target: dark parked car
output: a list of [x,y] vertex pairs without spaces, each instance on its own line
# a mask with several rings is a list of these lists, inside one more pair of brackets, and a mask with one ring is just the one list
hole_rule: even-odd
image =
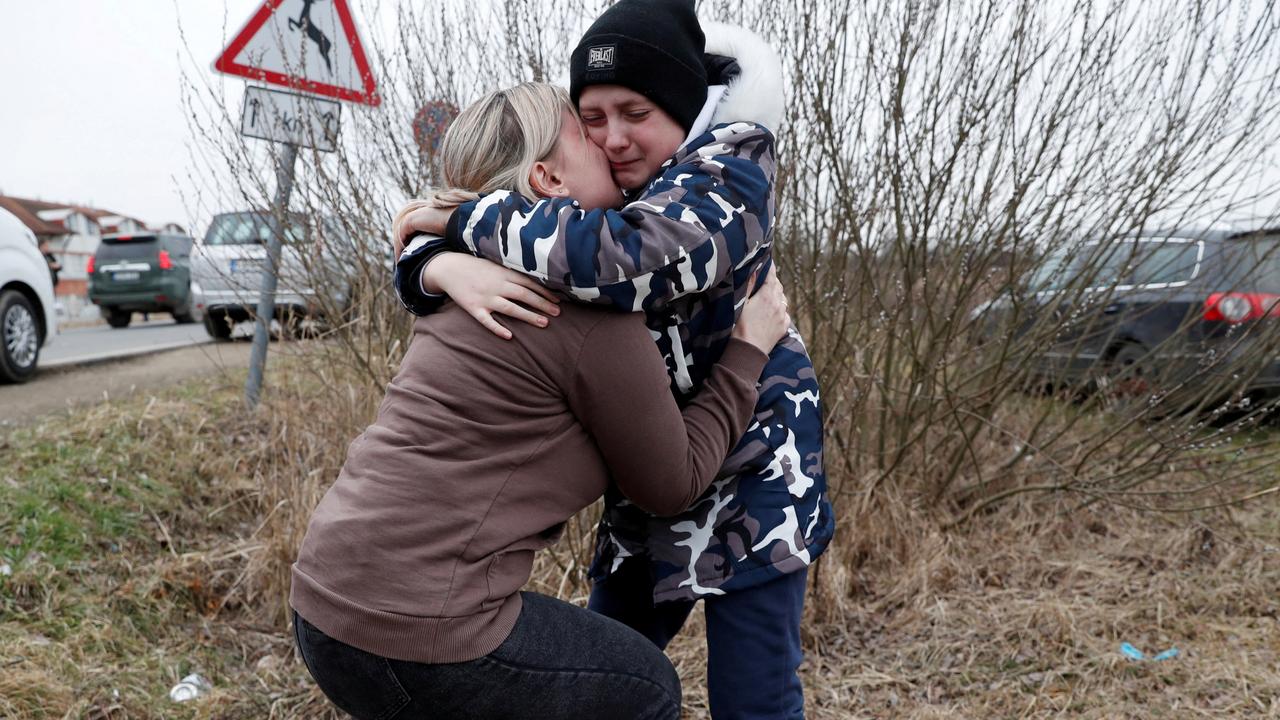
[[155,233],[105,235],[88,268],[90,301],[99,306],[103,316],[112,327],[121,328],[128,326],[133,312],[169,312],[178,323],[189,323],[195,320],[196,306],[191,289],[190,258],[193,239],[187,236]]
[[1280,241],[1279,230],[1246,231],[1154,232],[1084,245],[1051,255],[1029,279],[1021,298],[1003,297],[983,308],[986,328],[1011,327],[1017,336],[1037,338],[1032,363],[1037,375],[1055,386],[1102,385],[1122,379],[1130,390],[1203,388],[1220,381],[1232,393],[1280,396]]

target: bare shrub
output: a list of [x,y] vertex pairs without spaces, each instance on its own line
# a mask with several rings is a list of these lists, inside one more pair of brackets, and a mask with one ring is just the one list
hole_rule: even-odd
[[[779,134],[785,164],[777,246],[825,392],[833,491],[853,533],[889,503],[906,502],[944,520],[963,520],[1027,491],[1152,506],[1175,497],[1181,507],[1224,501],[1214,486],[1240,476],[1186,473],[1206,452],[1230,446],[1260,415],[1256,407],[1223,421],[1209,422],[1276,347],[1274,328],[1253,328],[1249,351],[1175,379],[1180,393],[1143,392],[1137,400],[1094,392],[1095,374],[1065,380],[1044,368],[1046,349],[1066,363],[1087,363],[1102,311],[1126,291],[1111,266],[1134,246],[1122,239],[1162,228],[1194,233],[1276,189],[1259,160],[1277,152],[1275,72],[1280,62],[1273,9],[1220,2],[1073,4],[963,3],[803,3],[764,16],[743,7],[743,17],[760,17],[786,57],[791,82],[788,121]],[[1073,267],[1048,294],[1030,282],[1055,250]],[[1026,395],[1051,381],[1068,403]],[[1240,445],[1241,458],[1272,453],[1270,442]],[[1104,346],[1093,372],[1117,372]],[[1183,334],[1201,321],[1198,313],[1181,319]],[[1002,318],[983,310],[991,300],[1003,306]]]

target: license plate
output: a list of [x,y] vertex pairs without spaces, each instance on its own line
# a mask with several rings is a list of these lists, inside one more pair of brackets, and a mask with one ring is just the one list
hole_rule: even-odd
[[114,272],[112,275],[113,280],[118,281],[137,281],[140,277],[140,272]]
[[254,259],[232,259],[230,267],[232,273],[254,273],[261,272],[264,266],[263,261]]

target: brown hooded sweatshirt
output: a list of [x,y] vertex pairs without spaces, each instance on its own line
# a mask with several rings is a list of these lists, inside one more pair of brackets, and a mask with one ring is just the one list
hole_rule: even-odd
[[519,590],[529,578],[535,551],[554,543],[564,522],[600,497],[610,479],[639,507],[657,514],[677,514],[701,496],[751,419],[766,354],[749,344],[733,338],[697,397],[681,411],[669,390],[669,376],[641,315],[616,313],[563,303],[561,315],[543,329],[512,323],[513,340],[498,339],[455,305],[416,321],[414,339],[381,405],[375,423],[351,443],[341,475],[316,507],[294,567],[290,604],[311,623],[336,640],[385,657],[428,663],[460,662],[482,657],[496,649],[512,630],[522,605]]

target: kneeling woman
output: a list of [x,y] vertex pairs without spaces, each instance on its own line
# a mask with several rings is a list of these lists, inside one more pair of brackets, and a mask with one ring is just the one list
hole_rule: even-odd
[[[529,578],[535,552],[555,541],[565,521],[600,497],[610,479],[638,506],[658,514],[678,513],[702,494],[750,420],[756,400],[756,383],[768,354],[790,325],[782,289],[772,275],[746,304],[727,349],[699,395],[681,411],[671,395],[666,369],[640,314],[609,312],[567,302],[549,327],[513,326],[511,340],[499,339],[455,305],[417,320],[411,345],[372,425],[352,443],[341,474],[315,510],[296,563],[290,599],[300,653],[320,687],[338,707],[358,718],[679,718],[680,683],[669,661],[651,642],[620,623],[550,597],[519,590]],[[464,190],[488,192],[502,187],[577,198],[586,211],[618,203],[620,196],[602,152],[586,138],[565,90],[532,82],[487,96],[458,116],[441,147],[447,182]]]

